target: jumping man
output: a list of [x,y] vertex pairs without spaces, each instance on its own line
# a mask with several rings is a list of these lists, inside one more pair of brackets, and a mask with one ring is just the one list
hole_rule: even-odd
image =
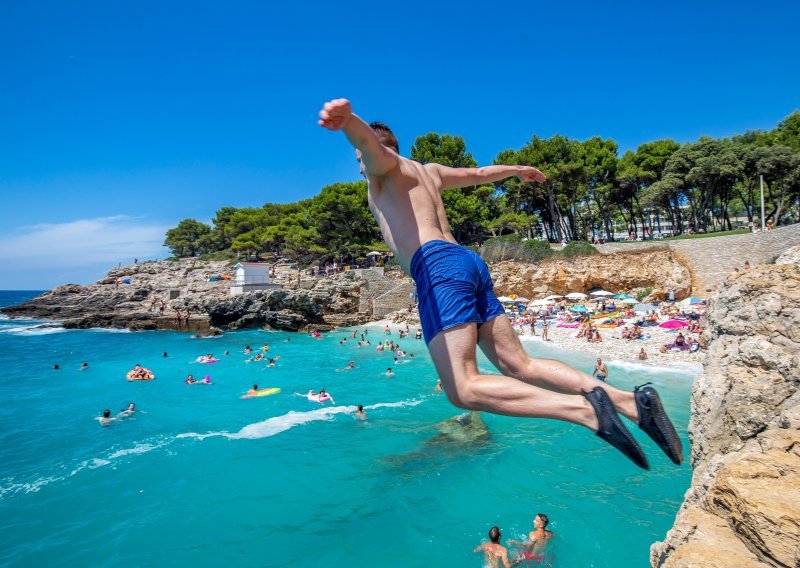
[[[600,387],[592,377],[557,360],[535,359],[527,355],[495,295],[487,264],[475,253],[458,245],[450,232],[441,197],[442,190],[496,182],[514,176],[526,183],[543,183],[547,177],[534,167],[514,165],[496,165],[479,168],[452,168],[432,163],[424,165],[400,156],[397,139],[388,126],[379,122],[369,125],[353,113],[349,100],[337,99],[324,104],[318,125],[333,131],[342,131],[355,149],[361,172],[368,180],[368,203],[397,262],[416,282],[423,333],[448,398],[456,407],[519,417],[540,417],[568,421],[591,429],[641,467],[649,469],[646,456],[616,413],[620,413],[639,425],[677,465],[682,461],[682,445],[652,386],[628,393],[607,385]],[[481,375],[476,362],[476,344],[503,375]]]

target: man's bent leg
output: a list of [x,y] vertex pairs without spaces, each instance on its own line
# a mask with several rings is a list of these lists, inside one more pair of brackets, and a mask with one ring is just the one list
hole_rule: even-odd
[[582,425],[594,431],[598,430],[598,421],[594,410],[583,396],[557,393],[506,376],[480,375],[477,368],[475,349],[478,334],[476,324],[467,323],[439,332],[429,344],[429,349],[449,400],[459,408],[483,411],[510,416],[551,418]]
[[[499,371],[505,375],[516,378],[529,384],[556,392],[568,394],[577,394],[590,391],[600,383],[593,377],[560,361],[548,359],[531,358],[525,351],[507,316],[501,315],[482,325],[479,330],[478,342],[482,350]],[[633,393],[622,391],[604,383],[604,389],[614,404],[616,410],[634,422],[639,422]]]

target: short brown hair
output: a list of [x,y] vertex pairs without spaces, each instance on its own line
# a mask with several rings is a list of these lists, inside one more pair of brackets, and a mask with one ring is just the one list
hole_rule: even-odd
[[375,121],[369,124],[370,128],[374,131],[380,141],[383,145],[392,149],[399,154],[399,145],[396,136],[386,124],[378,121]]
[[547,528],[546,527],[549,523],[549,519],[547,515],[545,514],[540,513],[536,515],[540,518],[540,519],[543,524],[543,528]]

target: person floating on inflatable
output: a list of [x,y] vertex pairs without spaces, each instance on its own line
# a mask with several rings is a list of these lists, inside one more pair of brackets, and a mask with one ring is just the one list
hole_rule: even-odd
[[268,396],[275,394],[280,393],[281,389],[279,388],[271,388],[259,389],[257,384],[254,384],[252,389],[248,390],[246,394],[241,397],[243,399],[248,398]]
[[210,375],[206,375],[204,379],[201,381],[196,380],[193,376],[194,375],[189,374],[184,382],[189,385],[194,384],[213,384],[210,379]]
[[153,372],[143,367],[136,363],[136,366],[126,374],[127,381],[144,380],[151,380],[155,378]]
[[312,389],[305,394],[295,392],[294,395],[306,397],[309,401],[313,402],[317,402],[323,404],[329,401],[333,404],[335,404],[335,402],[329,393],[328,394],[323,387],[318,394]]
[[[443,190],[491,184],[515,176],[522,183],[541,188],[548,178],[536,168],[523,165],[495,165],[478,168],[453,168],[434,163],[423,164],[400,156],[397,138],[387,125],[377,122],[368,124],[355,114],[348,99],[337,99],[325,103],[319,114],[319,127],[342,132],[353,147],[362,173],[368,182],[369,203],[386,242],[400,267],[415,280],[422,331],[449,401],[460,408],[518,417],[558,419],[586,427],[621,452],[641,468],[650,469],[647,457],[617,414],[625,416],[652,438],[675,464],[682,464],[682,444],[654,388],[645,386],[626,392],[605,384],[600,387],[591,376],[557,360],[531,358],[522,346],[501,303],[496,298],[489,269],[477,253],[459,245],[449,228],[442,199]],[[476,358],[477,345],[502,375],[481,374]]]

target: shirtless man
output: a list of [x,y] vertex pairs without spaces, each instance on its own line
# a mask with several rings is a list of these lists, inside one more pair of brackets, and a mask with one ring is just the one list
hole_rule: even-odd
[[483,552],[486,560],[485,565],[494,568],[499,568],[501,561],[504,568],[510,568],[517,563],[512,564],[508,558],[508,549],[500,544],[501,534],[499,528],[495,526],[490,529],[489,534],[490,542],[481,544],[474,549],[474,553]]
[[[353,113],[349,100],[337,99],[324,104],[318,124],[326,129],[343,132],[355,150],[361,172],[368,181],[368,203],[397,262],[416,281],[423,334],[449,400],[457,407],[519,417],[542,417],[567,421],[587,427],[645,469],[649,468],[646,456],[620,420],[617,411],[636,423],[655,440],[677,465],[682,461],[682,445],[652,386],[627,393],[609,386],[599,387],[592,377],[559,361],[528,357],[495,295],[487,265],[477,254],[457,244],[449,229],[441,196],[442,190],[493,183],[515,175],[524,183],[545,182],[546,176],[532,166],[498,165],[476,168],[451,168],[432,163],[423,165],[400,156],[396,137],[386,125],[377,122],[369,125]],[[480,375],[476,360],[477,344],[503,375]]]
[[592,376],[596,376],[598,380],[605,382],[608,375],[607,365],[598,356],[595,368],[593,372]]
[[509,540],[508,545],[518,545],[523,548],[522,559],[529,560],[544,560],[542,554],[547,543],[554,536],[552,531],[545,529],[549,522],[547,515],[540,513],[533,519],[534,530],[529,533],[527,541],[523,542]]

